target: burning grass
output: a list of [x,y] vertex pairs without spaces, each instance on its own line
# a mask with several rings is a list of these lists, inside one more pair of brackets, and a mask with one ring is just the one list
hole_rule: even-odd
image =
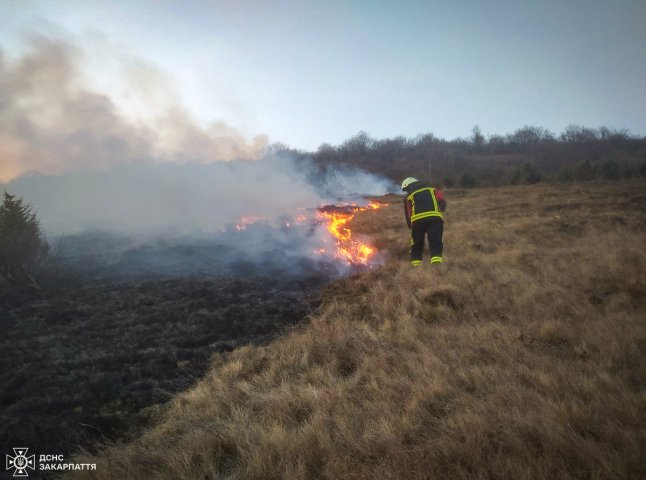
[[646,255],[643,248],[646,229],[645,184],[615,183],[611,185],[534,186],[447,192],[449,207],[445,229],[445,264],[434,270],[428,264],[412,271],[407,262],[408,239],[398,198],[391,206],[352,219],[353,232],[373,235],[375,248],[386,250],[390,259],[382,269],[336,281],[327,291],[323,305],[310,322],[267,346],[242,348],[214,357],[210,371],[195,387],[174,397],[152,427],[130,442],[110,446],[89,461],[98,463],[97,472],[69,474],[72,478],[157,479],[377,478],[382,479],[462,478],[547,479],[559,478],[614,479],[646,477],[646,324]]
[[370,201],[367,206],[347,205],[343,206],[329,205],[320,207],[317,211],[317,215],[325,224],[327,230],[335,241],[335,252],[329,252],[325,249],[317,249],[316,253],[324,255],[329,254],[351,265],[370,265],[375,258],[377,252],[375,248],[360,240],[353,236],[350,226],[350,223],[357,213],[372,210],[376,210],[382,207],[381,203]]

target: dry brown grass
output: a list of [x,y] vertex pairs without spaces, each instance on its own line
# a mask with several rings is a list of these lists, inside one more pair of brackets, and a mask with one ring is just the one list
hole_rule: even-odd
[[99,464],[97,473],[70,474],[71,478],[130,479],[439,479],[443,478],[566,479],[646,478],[646,319],[646,256],[644,249],[646,225],[646,184],[616,183],[608,185],[535,186],[448,192],[449,209],[445,230],[445,265],[411,269],[407,262],[407,232],[398,198],[390,207],[358,216],[353,227],[374,237],[376,244],[390,252],[389,262],[377,271],[338,281],[329,288],[323,306],[307,325],[294,330],[265,347],[246,347],[215,359],[210,372],[194,388],[174,397],[155,426],[130,442],[106,448],[100,455],[85,459]]

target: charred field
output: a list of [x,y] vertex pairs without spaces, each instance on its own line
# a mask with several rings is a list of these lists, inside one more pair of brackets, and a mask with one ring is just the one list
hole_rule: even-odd
[[204,374],[213,353],[229,351],[248,343],[264,343],[294,324],[302,321],[316,304],[317,291],[327,280],[323,276],[295,279],[257,277],[184,277],[132,282],[112,282],[53,289],[42,295],[15,291],[0,295],[2,331],[1,346],[2,382],[2,444],[8,445],[18,442],[42,451],[69,452],[98,440],[114,439],[135,425],[144,425],[147,417],[146,408],[165,401]]
[[320,289],[339,273],[339,263],[328,258],[303,254],[314,231],[311,225],[304,226],[298,234],[289,229],[265,225],[245,225],[209,241],[209,236],[154,240],[100,233],[71,236],[57,241],[53,261],[40,273],[42,291],[11,289],[0,290],[0,355],[2,392],[1,397],[0,436],[3,445],[30,445],[32,449],[67,454],[102,442],[113,441],[146,425],[157,406],[192,384],[205,373],[213,354],[231,351],[245,344],[262,345],[302,321],[318,306]]

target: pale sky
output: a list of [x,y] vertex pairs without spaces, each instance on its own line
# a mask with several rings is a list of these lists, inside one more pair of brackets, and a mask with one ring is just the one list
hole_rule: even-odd
[[468,135],[477,123],[485,134],[504,134],[526,125],[542,126],[558,134],[571,122],[591,127],[628,128],[633,134],[646,135],[646,0],[452,1],[346,1],[176,0],[139,1],[59,0],[52,1],[0,0],[0,47],[5,57],[19,57],[26,48],[28,35],[36,33],[66,41],[83,52],[83,71],[95,89],[110,95],[118,106],[133,117],[144,118],[164,108],[171,93],[203,124],[221,120],[249,137],[266,134],[271,142],[283,142],[295,148],[314,150],[323,142],[337,144],[361,130],[377,138],[430,132],[447,139]]

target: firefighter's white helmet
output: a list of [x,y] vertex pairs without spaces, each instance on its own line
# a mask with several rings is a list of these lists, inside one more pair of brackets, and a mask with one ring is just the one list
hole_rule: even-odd
[[411,184],[418,181],[416,178],[412,177],[407,177],[409,178],[404,179],[401,185],[402,190],[404,190]]

